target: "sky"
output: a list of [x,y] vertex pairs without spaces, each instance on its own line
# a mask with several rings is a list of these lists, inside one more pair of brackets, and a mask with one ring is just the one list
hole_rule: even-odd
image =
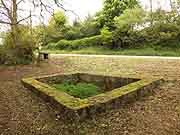
[[[102,9],[103,5],[103,0],[63,0],[68,2],[65,3],[65,7],[67,3],[67,7],[68,7],[77,13],[81,19],[84,19],[88,14],[92,14],[92,15],[96,13],[98,11]],[[153,0],[153,6],[154,4],[153,8],[156,9],[161,7],[162,9],[169,10],[170,8],[169,0]],[[149,0],[140,0],[141,4],[144,8],[148,9],[150,8],[149,4]],[[69,14],[67,15],[71,18],[69,19],[74,19],[74,15]]]
[[[65,8],[71,9],[72,10],[82,19],[83,19],[89,14],[93,15],[94,14],[98,11],[102,9],[103,5],[103,0],[63,0],[68,2],[65,2]],[[69,19],[74,19],[76,16],[70,13],[68,13],[68,16],[71,18]]]
[[[65,9],[70,9],[76,13],[81,20],[82,20],[89,14],[93,15],[98,11],[100,11],[103,7],[103,0],[64,0],[63,6],[64,4]],[[170,8],[169,0],[153,0],[154,9],[161,7],[162,9],[169,10]],[[66,14],[70,21],[71,23],[76,17],[77,19],[77,16],[70,12],[66,12]],[[141,4],[144,8],[149,9],[149,0],[140,0]],[[28,3],[24,4],[21,6],[25,8],[25,9],[29,9],[29,7]],[[48,17],[49,19],[50,15],[46,15],[45,20],[47,24],[48,21]],[[35,24],[37,24],[39,21],[36,19],[34,19],[33,22]],[[0,27],[0,31],[5,30],[4,27]],[[23,11],[22,16],[27,16]]]
[[[65,9],[70,10],[71,10],[76,13],[81,20],[84,20],[88,14],[94,15],[96,12],[100,11],[103,7],[103,1],[105,0],[63,0],[63,4]],[[162,9],[169,10],[170,8],[169,0],[152,0],[153,2],[153,8],[156,9],[161,7]],[[150,5],[149,1],[151,0],[139,0],[142,6],[146,9],[150,9]],[[71,12],[65,12],[66,16],[69,18],[70,22],[71,22],[78,17],[77,16]],[[49,16],[48,16],[44,19],[47,21]],[[29,7],[29,5],[26,6],[24,5],[25,8]],[[53,7],[53,8],[58,10],[57,7]]]

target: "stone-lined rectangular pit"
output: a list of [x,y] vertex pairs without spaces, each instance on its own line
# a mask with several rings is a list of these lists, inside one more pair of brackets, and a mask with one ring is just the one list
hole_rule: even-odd
[[[124,78],[112,76],[97,75],[81,73],[74,74],[64,74],[38,77],[21,79],[24,86],[36,93],[46,101],[50,103],[60,110],[60,113],[65,115],[68,118],[82,119],[86,117],[89,117],[98,112],[103,112],[107,110],[119,107],[123,103],[136,100],[137,98],[145,95],[148,93],[152,92],[155,87],[160,83],[162,79],[148,79],[128,78]],[[62,83],[65,81],[72,81],[76,83],[81,82],[92,83],[100,87],[102,91],[102,93],[98,95],[84,99],[76,98],[62,91],[58,91],[50,85],[58,83]]]

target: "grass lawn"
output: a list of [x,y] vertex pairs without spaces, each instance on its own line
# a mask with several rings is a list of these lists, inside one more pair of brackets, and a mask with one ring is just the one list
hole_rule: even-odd
[[112,50],[105,48],[89,47],[90,48],[86,48],[78,50],[44,50],[44,51],[55,54],[91,54],[102,55],[100,54],[109,55],[125,55],[142,56],[173,56],[175,57],[180,56],[180,48],[175,48],[159,47],[148,47],[127,49]]

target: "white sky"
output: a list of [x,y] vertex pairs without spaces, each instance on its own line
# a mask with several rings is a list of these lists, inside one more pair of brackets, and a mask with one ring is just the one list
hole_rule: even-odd
[[[65,8],[73,10],[80,18],[82,20],[89,14],[93,15],[98,11],[100,11],[103,7],[103,1],[105,0],[64,0],[64,2]],[[169,0],[152,0],[153,2],[153,9],[162,8],[160,9],[168,10],[170,9],[170,5]],[[150,0],[139,0],[141,4],[144,8],[148,10],[149,8],[150,10]],[[66,14],[69,18],[70,21],[74,20],[77,17],[74,14],[66,12]]]
[[[89,14],[93,15],[94,14],[102,9],[103,5],[103,0],[64,0],[64,5],[66,9],[70,9],[74,11],[80,18],[82,20]],[[170,9],[169,2],[169,0],[153,0],[154,9],[158,8],[159,7],[166,10]],[[144,8],[148,9],[150,7],[149,5],[149,1],[151,0],[140,0],[141,3]],[[66,14],[69,18],[69,20],[73,21],[76,17],[75,15],[69,12],[66,12]],[[25,9],[29,9],[30,6],[26,3],[27,4],[23,4],[23,6]],[[45,19],[47,21],[50,15],[47,15]],[[33,20],[35,25],[38,21],[37,20]],[[1,27],[0,29],[0,31],[5,28]],[[22,15],[23,16],[28,16],[23,13]]]
[[[75,11],[80,17],[80,18],[84,19],[83,18],[88,15],[89,14],[87,13],[94,14],[98,11],[102,9],[103,5],[103,0],[63,0],[70,6],[66,6],[69,7]],[[170,8],[169,0],[153,0],[153,6],[154,4],[153,8],[156,9],[161,7],[161,8],[166,10],[170,9]],[[148,9],[150,8],[149,3],[150,0],[140,0],[141,3],[144,8]],[[73,18],[72,15],[69,17]]]
[[[170,4],[169,0],[152,0],[153,4],[153,9],[162,8],[160,9],[169,10],[170,8]],[[140,0],[141,3],[144,8],[149,9],[150,7],[150,0]]]
[[[98,11],[102,9],[103,5],[103,0],[64,0],[65,2],[65,7],[67,7],[67,8],[72,10],[82,19],[83,19],[89,14],[93,15],[94,14]],[[74,15],[70,15],[68,14],[70,17],[71,18],[73,19],[74,17]]]

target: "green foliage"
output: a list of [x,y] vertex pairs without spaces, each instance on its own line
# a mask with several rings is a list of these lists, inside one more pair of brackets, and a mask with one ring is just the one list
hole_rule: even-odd
[[51,19],[50,18],[49,25],[53,25],[53,27],[60,27],[66,24],[67,22],[67,20],[64,14],[64,12],[60,11],[57,12],[56,11]]
[[46,32],[48,32],[46,27],[42,25],[37,25],[39,26],[36,26],[33,28],[34,36],[36,40],[37,44],[41,45],[45,45],[49,42],[48,33]]
[[87,38],[80,39],[74,40],[60,40],[59,42],[55,43],[51,43],[46,47],[49,49],[79,49],[88,47],[93,46],[98,46],[102,45],[102,39],[101,35],[97,35],[99,36],[95,36]]
[[81,39],[81,38],[93,36],[100,34],[100,29],[98,25],[96,20],[91,16],[90,15],[82,22],[81,22],[77,20],[74,21],[72,26],[68,24],[68,21],[63,12],[56,12],[52,18],[51,16],[49,23],[47,27],[39,27],[37,31],[41,31],[41,35],[40,39],[44,45],[47,45],[49,43],[55,42],[55,43],[62,39],[71,40]]
[[115,28],[116,28],[114,32],[113,33],[113,40],[115,41],[116,47],[117,48],[121,48],[128,47],[135,44],[135,43],[140,42],[139,32],[140,30],[139,26],[144,27],[143,25],[145,22],[146,17],[146,13],[143,9],[139,8],[135,8],[131,9],[128,9],[124,11],[124,12],[121,16],[117,17],[115,17]]
[[51,42],[55,42],[59,41],[59,40],[64,38],[64,34],[68,29],[69,26],[67,24],[67,19],[63,12],[59,11],[57,12],[55,12],[53,16],[50,18],[48,26],[41,27],[41,30],[44,30],[40,32],[42,32],[42,35],[44,35],[40,38],[44,38],[40,40],[44,42],[42,43],[45,44],[45,45]]
[[7,32],[3,41],[3,59],[3,64],[9,64],[7,65],[14,64],[26,64],[31,63],[34,57],[34,53],[33,52],[36,46],[36,40],[34,36],[31,33],[28,26],[22,25],[20,26],[19,26],[16,34],[17,38],[17,42],[15,47],[14,44],[14,42],[11,37],[12,37],[11,32],[12,31]]
[[155,22],[157,23],[154,23],[152,27],[147,28],[140,32],[140,33],[144,38],[146,43],[150,43],[164,45],[169,45],[170,43],[172,44],[174,42],[179,42],[180,30],[179,26],[173,23],[161,23]]
[[[168,12],[160,9],[157,10],[152,13],[144,10],[140,6],[137,0],[104,0],[104,7],[102,11],[98,13],[95,17],[89,16],[87,18],[84,22],[80,22],[75,20],[72,26],[68,26],[68,28],[63,32],[63,36],[61,37],[54,38],[51,42],[55,42],[48,45],[50,49],[54,48],[55,49],[80,49],[88,47],[101,47],[101,46],[113,49],[122,48],[120,49],[129,48],[133,48],[141,46],[145,44],[152,44],[156,45],[169,46],[173,44],[178,44],[180,40],[180,15],[178,14],[180,7],[178,3],[173,7],[173,10]],[[94,36],[98,34],[100,36]],[[54,36],[55,34],[51,34]]]
[[83,21],[81,28],[81,32],[82,32],[84,37],[88,37],[96,35],[99,35],[100,33],[100,27],[98,23],[94,17],[90,15],[88,15],[85,21]]
[[81,31],[82,24],[78,21],[76,20],[74,21],[72,26],[69,26],[69,28],[64,34],[64,39],[71,40],[79,39],[83,37],[83,33]]
[[[169,47],[169,43],[175,43],[179,42],[180,29],[178,25],[178,16],[173,13],[175,12],[166,12],[161,10],[157,10],[157,11],[152,13],[152,15],[140,8],[136,8],[132,9],[129,9],[125,10],[123,14],[119,17],[115,17],[115,24],[116,28],[114,32],[113,33],[113,40],[114,40],[116,44],[116,48],[135,47],[141,44],[148,44],[150,43],[155,45],[159,44],[160,45],[168,45]],[[151,17],[153,17],[153,23],[151,23]],[[176,15],[176,19],[174,21],[174,19]]]
[[105,27],[101,29],[101,34],[102,42],[103,46],[111,46],[113,41],[112,40],[112,32],[109,31],[108,27]]
[[[161,10],[157,10],[155,13],[154,11],[152,15],[153,19],[153,23],[150,26],[145,28],[139,32],[139,35],[144,39],[144,43],[148,43],[168,46],[171,44],[178,44],[180,35],[179,21],[180,21],[179,15],[177,15],[174,11],[174,10],[170,12],[166,12]],[[147,20],[148,22],[148,19]]]
[[132,8],[134,9],[129,9],[125,10],[123,14],[121,16],[117,17],[115,17],[115,24],[116,28],[122,30],[122,32],[127,31],[133,31],[135,28],[135,26],[142,25],[145,21],[146,13],[147,12],[140,8]]
[[88,37],[100,34],[100,28],[97,22],[93,17],[89,15],[86,19],[85,21],[81,22],[80,22],[76,20],[74,21],[72,26],[69,27],[69,28],[64,34],[65,37],[64,38],[68,40],[72,40],[79,39],[86,37]]
[[83,99],[93,96],[94,96],[100,93],[99,91],[100,91],[99,87],[96,86],[96,85],[88,83],[80,83],[74,84],[71,82],[65,82],[61,84],[55,84],[54,87],[58,90],[65,92],[75,97]]
[[114,19],[116,16],[120,16],[123,12],[125,10],[130,8],[134,8],[135,6],[139,5],[138,1],[136,0],[105,0],[104,3],[104,7],[102,11],[98,14],[98,20],[102,27],[105,26],[110,27],[108,28],[113,28],[114,26]]

